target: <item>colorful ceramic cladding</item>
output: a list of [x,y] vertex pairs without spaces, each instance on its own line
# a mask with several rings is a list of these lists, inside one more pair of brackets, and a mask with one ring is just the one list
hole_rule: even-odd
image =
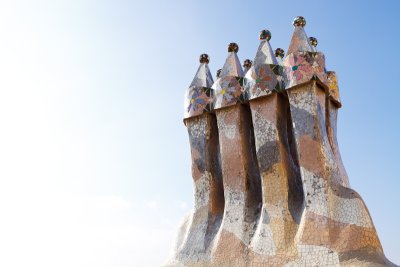
[[300,84],[308,82],[316,77],[321,83],[327,84],[326,72],[325,67],[325,57],[322,53],[318,52],[298,52],[287,55],[284,61],[284,72],[286,83],[286,89],[296,86]]
[[215,82],[212,88],[215,92],[214,109],[219,109],[234,105],[245,101],[245,94],[243,86],[243,79],[244,73],[237,55],[239,48],[237,44],[231,43],[228,47],[228,51],[229,53],[221,72],[219,79]]
[[246,73],[244,82],[245,86],[246,94],[246,99],[249,100],[271,94],[274,90],[278,92],[284,89],[284,85],[282,75],[282,68],[279,64],[275,56],[275,54],[269,42],[271,35],[270,31],[266,30],[262,30],[259,37],[261,41],[256,54],[253,65],[247,73]]
[[316,50],[318,42],[315,37],[308,38],[304,30],[307,21],[299,15],[293,22],[295,28],[286,58],[283,49],[273,51],[269,43],[271,32],[263,29],[260,34],[260,43],[254,61],[244,60],[245,75],[237,55],[239,47],[235,42],[228,45],[229,54],[222,69],[217,72],[217,80],[213,82],[208,66],[209,58],[205,53],[200,56],[200,66],[185,98],[185,125],[188,131],[192,163],[191,173],[194,187],[194,207],[182,222],[170,257],[166,263],[167,267],[184,266],[208,266],[212,267],[229,266],[324,266],[328,267],[355,266],[396,266],[387,259],[367,207],[359,194],[351,188],[348,176],[341,158],[337,137],[337,118],[340,105],[339,89],[335,72],[326,72],[324,55]]
[[305,83],[313,79],[316,79],[323,84],[327,85],[327,81],[325,65],[325,56],[320,52],[315,51],[318,43],[317,39],[313,37],[308,38],[304,28],[306,22],[303,17],[299,16],[292,22],[295,28],[288,51],[288,53],[283,63],[284,67],[284,73],[286,84],[286,89]]
[[339,89],[338,85],[337,76],[335,72],[333,71],[327,71],[327,81],[329,89],[329,96],[336,102],[340,105],[341,105],[341,102],[339,93]]
[[[299,16],[293,22],[294,30],[290,45],[286,57],[283,49],[278,48],[274,51],[269,42],[271,38],[271,32],[267,30],[262,30],[259,35],[260,43],[253,61],[246,59],[243,65],[243,70],[238,57],[239,46],[235,43],[228,44],[228,56],[222,69],[218,71],[217,79],[214,84],[208,65],[209,59],[207,53],[200,56],[200,66],[191,85],[186,92],[185,99],[185,108],[184,117],[187,118],[200,115],[205,112],[213,112],[214,109],[219,109],[240,103],[244,103],[250,100],[268,95],[274,92],[280,92],[286,89],[308,82],[313,79],[317,79],[322,84],[329,86],[325,66],[325,58],[322,52],[317,52],[316,47],[318,43],[317,39],[313,37],[308,38],[304,28],[306,22],[304,18]],[[340,102],[339,98],[334,94],[333,98],[338,102]]]
[[208,66],[209,58],[205,53],[200,56],[200,65],[192,82],[186,92],[184,100],[184,118],[187,118],[200,115],[204,113],[212,110],[213,100],[213,91],[211,87],[213,83],[213,79],[210,70]]

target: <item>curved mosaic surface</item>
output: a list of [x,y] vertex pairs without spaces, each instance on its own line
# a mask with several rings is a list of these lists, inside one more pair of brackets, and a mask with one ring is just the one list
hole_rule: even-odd
[[200,55],[201,65],[187,93],[185,100],[185,122],[189,135],[192,163],[192,175],[194,187],[194,205],[192,213],[187,216],[180,227],[171,255],[165,266],[397,266],[387,260],[367,207],[359,194],[350,187],[349,179],[342,161],[337,140],[337,116],[341,105],[336,73],[325,70],[325,58],[322,52],[316,52],[317,39],[313,37],[308,38],[304,30],[306,20],[300,16],[292,22],[295,28],[286,58],[280,63],[284,53],[282,49],[277,49],[275,53],[280,57],[278,62],[269,43],[272,33],[264,29],[260,35],[261,42],[253,63],[246,61],[245,67],[247,72],[245,78],[237,54],[239,47],[235,42],[228,45],[229,54],[217,80],[210,90],[212,78],[207,66],[209,57],[205,54]]
[[371,217],[365,204],[358,193],[350,188],[347,175],[340,157],[336,136],[337,105],[329,96],[329,92],[313,79],[280,93],[275,93],[248,101],[249,105],[237,104],[218,110],[213,114],[205,114],[186,120],[192,153],[192,169],[195,191],[195,203],[193,212],[182,225],[173,253],[166,266],[275,266],[395,266],[385,256]]

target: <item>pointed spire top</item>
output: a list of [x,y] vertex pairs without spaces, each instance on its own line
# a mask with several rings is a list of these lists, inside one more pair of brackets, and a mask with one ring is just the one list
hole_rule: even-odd
[[239,46],[235,43],[230,43],[228,46],[228,50],[229,54],[222,69],[220,77],[222,78],[225,77],[229,76],[236,77],[243,77],[244,75],[242,67],[238,58],[237,53],[239,50]]
[[208,66],[209,60],[209,56],[206,54],[201,54],[199,58],[200,64],[200,65],[190,86],[191,87],[211,87],[213,83],[213,79],[210,70]]
[[260,33],[259,37],[260,41],[261,41],[257,51],[256,56],[254,60],[254,65],[257,67],[264,64],[273,64],[277,65],[278,63],[277,61],[273,50],[269,43],[269,41],[271,38],[271,32],[268,30],[263,29]]
[[250,70],[246,73],[245,82],[245,88],[248,99],[253,99],[271,94],[275,90],[279,87],[277,74],[276,73],[278,62],[274,52],[269,42],[271,38],[271,32],[265,29],[261,31],[259,36],[260,42],[254,61],[254,63]]
[[200,65],[191,84],[185,93],[184,102],[184,119],[200,115],[206,112],[210,112],[212,108],[213,96],[214,94],[211,88],[214,82],[210,71],[208,66],[209,60],[209,56],[206,54],[201,54],[199,58]]
[[243,64],[244,72],[246,73],[251,67],[253,62],[249,59],[246,59]]
[[230,43],[228,46],[228,56],[222,69],[220,75],[217,80],[211,88],[215,90],[214,107],[215,110],[230,106],[235,105],[244,101],[245,99],[245,95],[243,89],[243,77],[244,75],[242,67],[237,54],[239,47],[236,43]]
[[299,16],[294,19],[293,24],[295,28],[289,48],[287,52],[287,56],[288,55],[295,52],[316,52],[315,48],[311,45],[305,32],[304,27],[306,25],[306,21],[303,16]]

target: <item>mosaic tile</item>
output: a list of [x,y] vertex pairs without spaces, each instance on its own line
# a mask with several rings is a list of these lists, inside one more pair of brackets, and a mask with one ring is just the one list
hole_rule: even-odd
[[327,71],[327,82],[329,89],[329,96],[333,99],[331,100],[335,101],[340,107],[341,103],[339,92],[339,88],[338,85],[337,76],[335,72],[333,71]]
[[185,98],[185,125],[188,131],[192,163],[192,177],[194,189],[194,208],[184,219],[178,231],[171,255],[165,266],[368,266],[397,266],[386,258],[370,214],[361,196],[351,187],[340,153],[337,138],[337,118],[341,104],[336,73],[325,71],[325,55],[316,48],[318,41],[315,37],[308,38],[304,30],[307,21],[300,16],[293,19],[294,31],[286,58],[282,49],[273,50],[269,43],[271,32],[263,29],[260,34],[260,43],[254,61],[246,60],[243,69],[237,56],[239,46],[232,42],[228,47],[228,57],[214,84],[208,66],[209,58],[204,54],[200,56],[200,66]]
[[253,99],[259,97],[265,96],[270,94],[274,91],[279,91],[283,90],[284,85],[282,75],[282,66],[279,65],[271,46],[269,43],[269,39],[271,38],[271,34],[268,30],[263,30],[260,34],[260,43],[254,60],[252,66],[246,74],[244,81],[244,85],[248,99]]
[[[245,93],[243,87],[243,79],[244,73],[237,55],[238,47],[236,49],[230,50],[230,45],[228,48],[228,56],[223,67],[219,79],[213,84],[212,88],[215,92],[214,108],[219,109],[231,106],[240,103],[245,102]],[[235,43],[229,44],[231,45]]]
[[211,112],[213,105],[213,99],[214,93],[211,87],[214,82],[210,71],[208,65],[208,55],[202,54],[200,57],[200,65],[198,69],[192,82],[189,87],[186,91],[184,101],[184,118],[187,118],[200,115],[206,112]]

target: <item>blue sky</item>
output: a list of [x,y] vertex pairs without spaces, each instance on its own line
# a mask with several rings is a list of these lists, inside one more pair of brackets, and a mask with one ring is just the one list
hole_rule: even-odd
[[213,74],[224,64],[227,44],[234,41],[240,45],[239,56],[241,60],[254,57],[258,43],[258,32],[265,27],[272,32],[271,46],[288,49],[292,31],[291,20],[299,14],[307,19],[307,35],[318,37],[318,49],[326,54],[327,68],[338,73],[343,105],[339,115],[338,133],[341,152],[353,188],[361,194],[368,206],[387,256],[396,263],[400,264],[399,231],[400,209],[398,154],[400,150],[398,101],[400,94],[397,81],[400,56],[398,26],[399,1],[213,1],[209,0],[195,1],[131,1],[113,0],[7,1],[0,1],[0,234],[0,266],[159,266],[167,257],[177,224],[192,206],[192,187],[188,138],[182,119],[183,113],[183,95],[198,68],[198,55],[205,52],[210,55],[210,67]]

